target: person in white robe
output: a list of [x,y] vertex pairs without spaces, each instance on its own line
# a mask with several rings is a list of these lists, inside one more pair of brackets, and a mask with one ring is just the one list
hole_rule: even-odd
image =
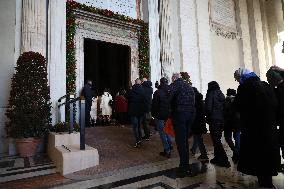
[[97,110],[98,97],[93,97],[92,99],[92,103],[90,115],[92,123],[93,124],[95,124],[97,119],[97,112],[98,108]]
[[112,109],[111,104],[113,103],[113,99],[110,93],[106,91],[102,94],[100,106],[102,113],[103,116],[109,116],[109,118],[112,114]]

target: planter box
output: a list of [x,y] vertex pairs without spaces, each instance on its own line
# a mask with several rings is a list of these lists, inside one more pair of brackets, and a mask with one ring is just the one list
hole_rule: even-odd
[[51,159],[57,167],[57,171],[64,175],[68,174],[88,168],[93,167],[99,164],[99,155],[97,149],[91,147],[86,144],[85,150],[80,150],[80,133],[71,133],[73,134],[65,133],[50,133],[48,140],[48,154]]

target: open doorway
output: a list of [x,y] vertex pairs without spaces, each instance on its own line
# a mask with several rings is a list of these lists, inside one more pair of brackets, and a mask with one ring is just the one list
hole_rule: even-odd
[[130,60],[131,52],[129,46],[111,43],[90,39],[84,39],[84,73],[85,83],[87,79],[92,80],[98,95],[102,94],[104,89],[108,88],[113,96],[122,88],[126,89],[128,87],[130,78]]

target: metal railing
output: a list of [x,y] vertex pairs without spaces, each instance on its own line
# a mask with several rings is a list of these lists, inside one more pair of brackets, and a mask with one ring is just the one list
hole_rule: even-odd
[[[74,121],[75,123],[77,112],[79,116],[80,136],[80,150],[85,150],[85,101],[83,98],[79,97],[75,97],[75,95],[70,94],[66,94],[68,95],[65,95],[58,100],[58,111],[60,111],[60,108],[64,106],[65,106],[66,114],[67,118],[68,116],[69,130],[69,134],[73,133],[74,129]],[[76,107],[78,101],[79,105],[78,111],[76,111],[77,105]],[[65,99],[65,101],[63,102],[61,101]]]

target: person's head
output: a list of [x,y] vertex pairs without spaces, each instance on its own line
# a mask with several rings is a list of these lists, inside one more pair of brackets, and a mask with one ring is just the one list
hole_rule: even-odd
[[279,72],[272,69],[269,69],[266,74],[267,79],[268,83],[274,87],[275,87],[281,83],[283,82],[283,78]]
[[92,85],[92,81],[88,79],[87,82],[87,84]]
[[240,82],[241,78],[243,75],[251,73],[252,72],[248,69],[244,68],[240,68],[234,72],[234,77],[236,81]]
[[236,96],[236,90],[232,89],[228,88],[230,89],[227,89],[227,94],[225,95],[230,96]]
[[181,78],[181,74],[179,73],[173,73],[172,78],[172,82],[176,81],[177,79]]
[[163,76],[160,80],[160,84],[163,85],[168,85],[168,80],[164,77]]
[[142,82],[148,81],[148,80],[145,76],[142,80]]
[[208,91],[220,90],[220,88],[219,84],[215,81],[212,81],[208,83]]
[[125,95],[126,94],[126,90],[122,89],[119,91],[119,95]]
[[135,81],[135,84],[140,85],[142,83],[140,79],[138,77]]

